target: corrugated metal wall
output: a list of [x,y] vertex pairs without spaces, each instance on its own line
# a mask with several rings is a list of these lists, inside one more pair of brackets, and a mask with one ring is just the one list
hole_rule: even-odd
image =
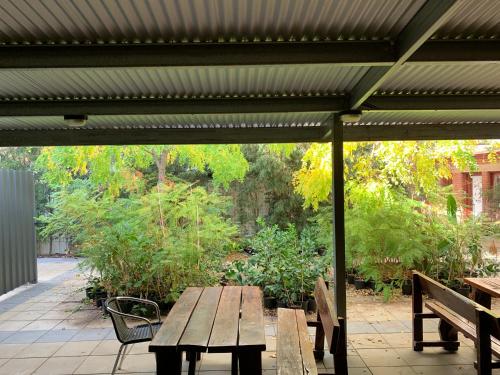
[[35,213],[34,192],[34,180],[31,172],[0,169],[0,295],[24,284],[37,281],[37,273],[34,217]]

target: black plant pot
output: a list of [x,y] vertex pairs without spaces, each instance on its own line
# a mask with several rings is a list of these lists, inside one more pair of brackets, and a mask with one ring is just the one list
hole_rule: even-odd
[[268,309],[273,309],[277,307],[277,301],[275,297],[264,297],[264,307]]
[[347,276],[347,280],[348,284],[349,284],[353,285],[355,281],[355,275],[353,274],[348,274]]
[[277,300],[277,307],[280,308],[284,308],[288,307],[288,305],[286,301],[281,300]]
[[364,289],[366,285],[365,286],[365,281],[361,279],[355,279],[354,282],[355,289],[358,290]]
[[459,287],[457,287],[456,290],[458,293],[468,298],[469,298],[470,293],[471,291],[469,287],[465,285]]
[[371,290],[376,291],[376,284],[374,280],[370,279],[371,280],[367,280],[365,283],[367,289],[373,289]]
[[308,300],[308,311],[315,312],[317,311],[317,304],[314,298]]
[[322,246],[320,248],[319,246],[316,250],[319,256],[324,256],[326,253],[326,248]]
[[96,290],[95,292],[94,299],[96,307],[101,307],[104,303],[104,302],[107,298],[107,292],[103,290]]
[[409,280],[405,280],[402,285],[401,287],[402,291],[402,294],[405,295],[409,296],[412,295],[412,282]]
[[306,300],[304,301],[296,301],[292,303],[289,307],[293,309],[302,309],[306,314],[308,310],[308,301]]
[[86,297],[89,299],[94,299],[95,295],[95,292],[94,287],[89,287],[85,288]]

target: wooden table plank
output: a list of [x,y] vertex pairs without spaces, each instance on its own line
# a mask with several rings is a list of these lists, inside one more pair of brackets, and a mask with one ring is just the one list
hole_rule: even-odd
[[299,336],[297,330],[297,324],[295,311],[290,309],[284,309],[278,308],[278,319],[277,350],[277,366],[280,370],[280,375],[291,375],[304,374],[302,361],[301,357]]
[[181,337],[195,307],[202,293],[203,288],[191,287],[185,290],[179,299],[175,304],[159,330],[153,339],[149,346],[149,351],[158,351],[176,347]]
[[223,287],[206,287],[203,291],[194,310],[178,345],[178,349],[182,351],[188,350],[193,351],[205,351],[207,348],[218,306]]
[[236,350],[238,342],[238,338],[239,322],[242,288],[238,286],[225,286],[222,292],[217,311],[213,327],[208,346],[208,352],[226,352]]
[[251,286],[246,286],[242,288],[241,316],[240,321],[239,331],[238,350],[257,350],[266,351],[264,323],[264,318],[262,300],[262,293],[259,287]]
[[306,318],[304,311],[300,309],[295,310],[299,340],[301,351],[304,370],[304,374],[311,375],[317,375],[318,373],[315,359],[314,357],[312,344],[309,337]]
[[493,297],[500,298],[500,277],[494,277],[492,278],[464,278],[464,282],[470,285],[474,288],[480,289],[482,291],[487,293]]

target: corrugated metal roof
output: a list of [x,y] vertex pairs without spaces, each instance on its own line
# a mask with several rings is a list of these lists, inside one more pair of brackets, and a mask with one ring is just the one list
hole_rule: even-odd
[[[84,129],[96,129],[100,128],[115,129],[142,128],[214,128],[227,127],[231,128],[240,127],[300,127],[323,126],[331,114],[329,113],[273,113],[269,114],[232,114],[210,115],[132,115],[110,116],[90,116]],[[65,123],[62,117],[46,116],[48,117],[0,117],[0,130],[66,129],[70,129]]]
[[496,92],[500,91],[500,64],[494,63],[472,65],[454,64],[418,65],[405,65],[398,71],[387,79],[378,91],[381,92],[412,92],[425,91],[448,92]]
[[36,43],[109,42],[218,41],[291,40],[336,39],[395,38],[423,4],[425,0],[379,0],[375,1],[357,0],[140,0],[88,0],[3,0],[0,4],[0,43],[25,42]]
[[450,124],[483,123],[500,123],[500,110],[479,110],[475,111],[469,110],[464,110],[460,111],[454,110],[444,110],[442,111],[400,111],[396,112],[376,111],[368,111],[363,113],[361,121],[356,124],[365,125],[400,125],[423,124]]
[[179,97],[190,96],[272,94],[325,94],[340,93],[351,89],[366,72],[368,67],[343,67],[323,65],[317,66],[298,65],[294,66],[248,66],[226,67],[152,68],[88,69],[1,70],[0,72],[0,98],[43,97],[113,97],[170,96]]
[[500,2],[497,0],[475,0],[471,1],[464,1],[454,15],[446,22],[439,29],[433,38],[442,39],[470,39],[479,38],[477,39],[498,38],[500,35]]

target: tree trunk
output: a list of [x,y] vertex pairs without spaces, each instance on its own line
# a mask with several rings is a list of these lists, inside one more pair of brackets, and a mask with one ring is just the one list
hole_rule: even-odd
[[166,179],[166,171],[167,161],[168,151],[166,150],[162,150],[161,154],[159,155],[155,153],[153,154],[154,160],[158,170],[158,185],[161,185],[165,183]]

